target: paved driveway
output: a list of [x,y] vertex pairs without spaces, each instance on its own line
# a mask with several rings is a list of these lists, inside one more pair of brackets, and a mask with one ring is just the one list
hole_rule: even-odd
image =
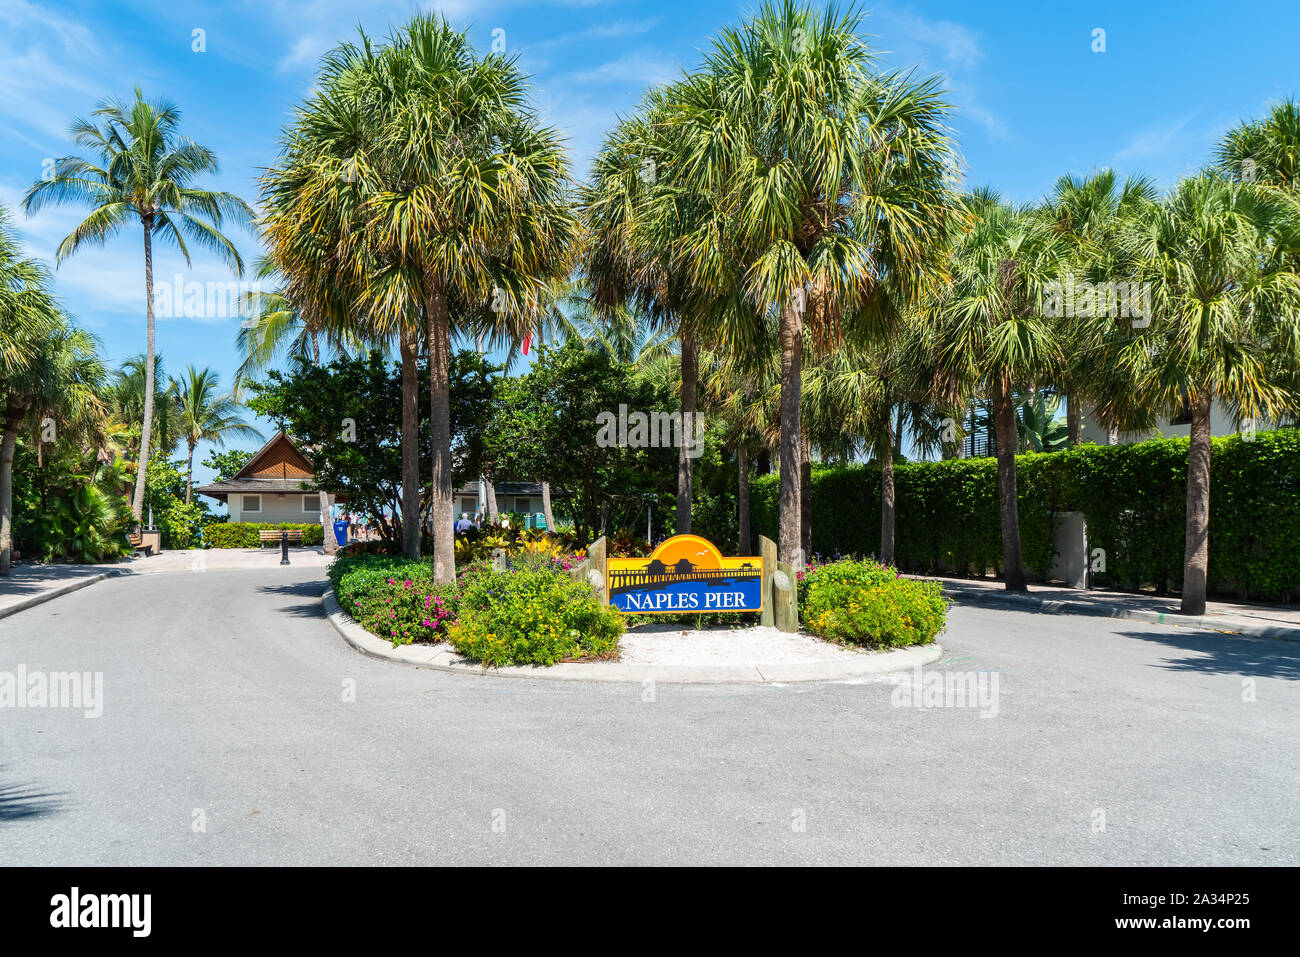
[[1295,798],[1300,791],[1300,645],[1121,622],[972,607],[955,608],[938,670],[997,672],[1000,714],[985,718],[976,708],[894,708],[891,682],[738,687],[603,685],[447,675],[370,660],[349,649],[319,615],[319,567],[147,575],[110,580],[0,621],[0,672],[102,671],[103,715],[87,719],[80,710],[0,709],[0,862],[10,864],[767,863],[1300,864]]

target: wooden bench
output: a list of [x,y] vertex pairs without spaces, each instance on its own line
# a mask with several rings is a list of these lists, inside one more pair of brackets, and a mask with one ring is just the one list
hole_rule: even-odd
[[302,529],[264,529],[259,531],[259,539],[261,544],[272,543],[278,544],[282,541],[282,537],[286,534],[290,543],[301,543],[302,537]]
[[145,543],[143,535],[139,532],[127,533],[128,542],[135,551],[144,551],[147,558],[153,555],[153,547],[152,543]]

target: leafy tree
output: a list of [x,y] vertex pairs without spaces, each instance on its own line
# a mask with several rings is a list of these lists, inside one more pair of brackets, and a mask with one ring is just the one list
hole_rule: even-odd
[[634,527],[647,506],[661,505],[666,496],[670,502],[675,483],[665,481],[678,454],[670,447],[637,448],[597,440],[607,415],[617,417],[622,404],[631,412],[671,411],[676,406],[669,394],[636,374],[632,367],[613,362],[608,356],[587,350],[575,339],[558,348],[542,347],[527,375],[502,380],[498,388],[494,414],[485,434],[485,443],[501,474],[547,482],[567,501],[579,541],[584,545],[601,530]]
[[[186,239],[219,254],[237,275],[243,272],[243,262],[234,246],[220,230],[226,218],[242,224],[251,221],[252,212],[242,200],[230,193],[201,189],[193,184],[199,176],[220,170],[212,151],[179,135],[181,114],[174,105],[163,101],[148,103],[138,87],[131,103],[108,100],[92,114],[103,119],[102,125],[80,118],[71,129],[78,146],[98,153],[94,161],[71,155],[55,162],[51,176],[29,187],[22,202],[29,213],[47,205],[92,205],[92,212],[60,244],[57,257],[60,262],[87,244],[101,244],[133,220],[143,227],[147,321],[143,413],[139,462],[148,463],[153,424],[155,367],[155,328],[152,245],[155,238],[173,244],[190,263]],[[137,520],[142,516],[146,468],[138,468],[132,506]]]
[[239,450],[218,451],[214,448],[205,460],[201,463],[203,467],[211,469],[215,472],[214,481],[221,481],[232,477],[240,471],[251,459],[254,453],[250,451]]

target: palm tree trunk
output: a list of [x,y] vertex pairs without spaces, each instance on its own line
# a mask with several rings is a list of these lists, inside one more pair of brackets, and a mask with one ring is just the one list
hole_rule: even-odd
[[894,444],[892,436],[885,436],[885,441],[880,443],[881,485],[881,532],[880,561],[884,564],[893,565],[895,561],[895,493]]
[[554,532],[555,528],[552,510],[551,490],[549,482],[542,482],[542,493],[543,511],[548,532]]
[[[320,523],[322,527],[322,546],[324,554],[329,555],[336,554],[338,549],[337,539],[334,533],[331,514],[332,506],[332,496],[324,490],[319,490],[319,500]],[[313,328],[311,332],[311,337],[314,365],[319,368],[321,364],[317,330]]]
[[495,491],[495,480],[489,479],[485,484],[488,514],[492,523],[497,524],[499,517],[499,509]]
[[1022,566],[1020,535],[1019,531],[1015,457],[1017,438],[1015,407],[1009,378],[1002,377],[997,386],[993,400],[994,407],[998,487],[1002,532],[1003,569],[1006,591],[1027,592]]
[[781,313],[779,336],[781,353],[780,427],[779,448],[779,514],[778,553],[781,560],[801,569],[801,515],[800,471],[802,438],[800,400],[801,396],[803,314],[790,301]]
[[155,319],[152,256],[152,240],[153,216],[143,216],[146,292],[147,331],[143,419],[139,453],[137,457],[137,471],[132,502],[132,511],[137,522],[142,524],[144,499],[154,405],[155,345]]
[[196,443],[192,441],[187,443],[188,447],[187,464],[187,475],[185,505],[191,504],[192,482],[192,461]]
[[693,436],[698,378],[698,347],[693,336],[684,333],[681,337],[681,427],[678,460],[678,477],[676,530],[678,534],[691,533],[692,521],[693,460],[689,454],[690,449],[688,436]]
[[1210,494],[1211,438],[1210,412],[1212,403],[1209,393],[1193,400],[1187,485],[1185,557],[1181,612],[1187,615],[1201,615],[1205,614],[1208,571],[1208,537]]
[[1081,438],[1082,412],[1077,393],[1067,393],[1066,397],[1067,409],[1067,438],[1069,447],[1074,447],[1080,444]]
[[0,576],[9,576],[12,564],[12,489],[13,467],[18,429],[27,408],[11,397],[6,405],[3,438],[0,442]]
[[738,499],[738,554],[745,555],[750,551],[751,534],[750,523],[749,470],[749,457],[746,449],[742,446],[737,451],[738,479],[737,495]]
[[800,536],[801,562],[797,567],[802,568],[812,554],[811,543],[812,498],[811,453],[811,439],[805,434],[801,440],[800,481]]
[[426,275],[425,290],[431,396],[432,469],[431,484],[434,555],[434,582],[441,584],[455,583],[456,578],[454,547],[454,527],[450,422],[449,418],[450,322],[445,286]]
[[419,493],[421,484],[419,464],[417,363],[418,359],[418,333],[413,330],[403,330],[400,335],[400,349],[402,396],[401,424],[402,444],[401,516],[403,555],[408,558],[420,558]]

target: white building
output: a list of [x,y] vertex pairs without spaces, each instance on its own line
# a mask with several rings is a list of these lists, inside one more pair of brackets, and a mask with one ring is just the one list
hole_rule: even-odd
[[226,503],[230,522],[301,523],[320,524],[320,495],[313,487],[314,471],[312,465],[283,432],[277,432],[236,475],[215,483],[199,487],[195,491]]

